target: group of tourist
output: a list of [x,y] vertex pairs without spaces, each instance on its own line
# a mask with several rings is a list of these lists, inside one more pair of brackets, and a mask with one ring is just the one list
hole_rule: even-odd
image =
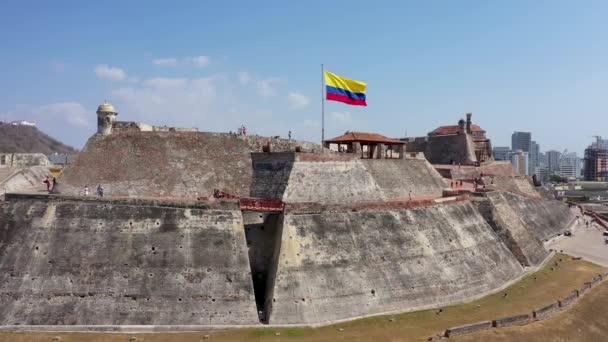
[[[103,197],[104,195],[104,188],[99,184],[96,189],[96,193],[99,197]],[[88,196],[89,194],[89,190],[88,185],[85,185],[83,192],[84,196]]]
[[[43,182],[47,186],[47,190],[50,194],[55,188],[57,181],[55,177],[50,178],[52,177],[47,176]],[[100,183],[96,188],[96,192],[97,196],[102,197],[104,196],[104,189]],[[88,185],[85,185],[83,189],[83,193],[81,193],[85,196],[89,196],[89,189]]]
[[46,184],[47,190],[49,193],[55,188],[57,182],[55,177],[52,177],[46,176],[45,181],[44,179],[43,183]]

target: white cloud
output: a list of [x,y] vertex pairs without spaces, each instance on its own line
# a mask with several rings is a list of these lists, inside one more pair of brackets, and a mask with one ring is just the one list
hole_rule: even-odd
[[184,78],[154,78],[145,80],[136,85],[120,88],[112,91],[112,98],[118,101],[115,105],[119,111],[130,114],[127,120],[140,121],[155,124],[161,124],[178,125],[186,127],[201,125],[216,127],[222,127],[219,122],[224,118],[214,112],[221,106],[215,106],[218,102],[218,87],[223,81],[222,77],[215,76],[213,77],[188,79]]
[[338,123],[343,124],[351,123],[352,121],[351,113],[349,112],[333,112],[329,113],[329,119],[333,121]]
[[190,62],[195,66],[198,67],[205,67],[209,65],[210,63],[210,58],[207,56],[197,56],[195,57],[191,57],[187,59]]
[[249,84],[252,80],[252,79],[251,75],[247,72],[239,72],[237,75],[239,82],[241,85],[245,85]]
[[124,80],[127,76],[126,72],[120,68],[116,67],[112,67],[105,64],[100,64],[95,67],[95,72],[98,77],[115,81]]
[[319,121],[317,120],[313,120],[307,119],[303,121],[302,125],[306,128],[318,128],[321,126]]
[[143,81],[144,85],[149,87],[158,88],[171,88],[180,87],[184,86],[187,81],[187,79],[183,78],[154,78]]
[[153,59],[152,62],[154,65],[163,66],[169,66],[174,67],[180,65],[188,66],[192,66],[201,68],[205,67],[209,65],[211,61],[210,57],[201,55],[202,56],[187,57],[179,59],[174,57],[166,58],[161,58]]
[[155,59],[151,62],[156,65],[167,66],[177,66],[178,62],[176,58],[162,58],[158,59]]
[[275,96],[277,91],[276,90],[275,85],[280,82],[278,79],[271,78],[267,78],[265,79],[259,80],[255,82],[258,93],[261,97],[265,97],[266,98]]
[[303,94],[296,92],[289,92],[288,95],[287,100],[288,98],[289,108],[292,110],[298,110],[307,107],[310,102],[309,98]]
[[91,126],[94,119],[93,111],[88,111],[83,105],[77,102],[61,102],[40,106],[33,109],[32,113],[39,115],[49,115],[53,117],[62,119],[71,126],[80,127],[84,127]]

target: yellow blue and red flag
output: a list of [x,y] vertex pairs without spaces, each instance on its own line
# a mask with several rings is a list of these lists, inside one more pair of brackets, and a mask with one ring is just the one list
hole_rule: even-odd
[[350,105],[367,106],[365,93],[366,89],[366,83],[359,81],[348,79],[325,71],[324,75],[326,87],[326,99],[328,100],[342,102]]

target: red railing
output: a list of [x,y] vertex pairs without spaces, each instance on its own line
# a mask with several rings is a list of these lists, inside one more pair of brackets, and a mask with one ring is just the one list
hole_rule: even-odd
[[283,202],[279,200],[270,199],[252,198],[240,198],[240,204],[241,210],[262,211],[268,211],[279,212],[283,210],[284,206]]

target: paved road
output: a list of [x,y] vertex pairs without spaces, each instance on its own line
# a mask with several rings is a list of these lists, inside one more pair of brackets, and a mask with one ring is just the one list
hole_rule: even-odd
[[608,267],[608,244],[604,243],[603,228],[596,224],[592,224],[589,228],[586,227],[584,219],[590,221],[589,217],[582,217],[577,208],[574,212],[582,218],[578,222],[572,229],[573,236],[569,237],[560,237],[546,244],[546,248],[551,248],[558,251],[562,250],[566,253],[573,256],[580,257],[605,267]]

